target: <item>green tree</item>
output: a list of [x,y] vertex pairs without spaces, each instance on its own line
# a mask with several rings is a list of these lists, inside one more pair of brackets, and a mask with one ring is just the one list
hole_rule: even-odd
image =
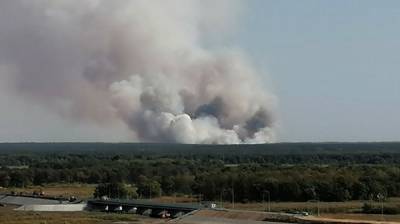
[[158,196],[162,193],[161,184],[156,180],[148,178],[144,176],[140,176],[138,179],[137,188],[138,188],[138,192],[140,196],[148,197],[150,198]]
[[94,195],[95,198],[99,198],[105,196],[109,197],[110,198],[114,198],[125,199],[129,196],[133,194],[133,192],[129,190],[127,186],[122,183],[103,183],[101,184],[100,184],[95,188]]

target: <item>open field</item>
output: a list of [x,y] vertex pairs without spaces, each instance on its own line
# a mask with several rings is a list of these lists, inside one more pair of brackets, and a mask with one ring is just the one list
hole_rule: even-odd
[[238,223],[241,224],[248,223],[250,224],[265,223],[265,220],[270,220],[269,223],[297,223],[330,224],[341,224],[339,223],[348,224],[385,224],[400,223],[399,220],[400,216],[395,216],[385,215],[381,217],[380,215],[342,214],[333,215],[335,214],[319,216],[298,216],[279,213],[271,213],[237,210],[231,210],[202,210],[183,218],[181,223],[191,223],[195,224],[206,223],[230,223],[234,224]]
[[381,221],[400,222],[400,215],[383,215],[383,216],[376,214],[323,214],[322,213],[321,218],[335,219],[356,220],[368,220]]
[[49,185],[37,186],[31,186],[24,188],[0,188],[0,193],[8,193],[12,191],[17,192],[21,192],[25,193],[30,194],[35,191],[38,192],[42,191],[48,196],[61,196],[65,197],[74,196],[83,199],[91,198],[93,195],[94,190],[96,186],[97,185],[81,184],[47,184]]
[[157,223],[163,223],[166,221],[164,220],[148,218],[143,216],[138,216],[130,214],[110,214],[94,212],[29,212],[13,211],[13,207],[0,207],[0,223],[3,224],[68,224],[108,224],[121,222],[128,223],[140,224],[145,223],[153,224]]
[[[371,203],[376,206],[380,206],[379,202],[361,201],[349,201],[345,202],[318,202],[320,203],[312,202],[271,202],[270,206],[272,212],[293,211],[306,211],[314,213],[317,213],[317,208],[318,206],[321,214],[327,213],[329,214],[342,213],[350,213],[359,212],[365,202]],[[268,203],[235,203],[235,209],[246,210],[260,211],[267,210],[268,206]],[[384,206],[393,207],[400,204],[400,198],[391,198],[384,202]],[[226,208],[232,208],[232,204],[226,202],[222,205]]]
[[[400,215],[385,215],[381,216],[380,214],[360,214],[358,213],[363,205],[364,201],[350,201],[346,202],[320,202],[319,206],[321,218],[343,219],[350,220],[360,220],[379,221],[383,221],[400,222]],[[271,211],[275,212],[290,211],[307,211],[317,215],[317,203],[305,202],[271,202]],[[242,210],[262,211],[268,207],[267,204],[259,203],[235,203],[235,209]],[[384,203],[384,206],[392,207],[400,204],[400,198],[392,198]],[[232,208],[232,203],[224,203],[224,208]],[[378,206],[379,204],[375,202],[374,205]]]
[[[351,201],[347,202],[319,202],[320,213],[346,213],[353,210],[360,210],[363,204],[362,202],[358,201]],[[271,202],[270,206],[272,212],[293,211],[307,211],[312,213],[317,212],[317,203],[305,202]],[[234,209],[245,210],[262,211],[267,210],[267,204],[259,203],[235,203]],[[224,203],[224,207],[231,209],[232,207],[232,203]]]

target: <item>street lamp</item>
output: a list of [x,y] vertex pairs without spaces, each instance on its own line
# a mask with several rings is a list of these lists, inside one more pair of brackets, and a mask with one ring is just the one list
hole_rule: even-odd
[[223,188],[222,187],[220,194],[220,204],[221,208],[225,207],[223,205],[223,196],[226,190]]
[[321,202],[317,199],[315,200],[311,200],[308,202],[316,202],[317,204],[317,216],[320,216],[320,207],[319,202]]
[[232,204],[232,208],[233,210],[235,205],[234,198],[234,189],[233,187],[228,189],[224,189],[221,191],[221,195],[220,198],[221,196],[221,201],[222,203],[222,199],[223,193],[228,192],[230,191],[231,193],[231,198],[232,202],[231,200]]
[[270,202],[270,191],[266,190],[264,190],[263,193],[263,197],[264,211],[267,211],[265,204],[265,193],[267,193],[268,197],[268,211],[269,213],[271,209]]
[[380,201],[381,205],[381,219],[383,219],[384,207],[383,205],[384,195],[380,193],[378,193],[377,196],[378,201]]
[[311,188],[314,200],[310,200],[310,202],[316,202],[317,204],[317,216],[320,216],[320,208],[319,201],[320,203],[319,198],[319,196],[316,191],[314,186]]
[[203,198],[203,194],[199,194],[198,197],[198,202],[200,206],[202,203]]
[[149,200],[153,199],[152,198],[152,194],[151,185],[149,185]]
[[235,207],[234,196],[234,190],[233,185],[231,189],[232,199],[232,209],[236,208]]

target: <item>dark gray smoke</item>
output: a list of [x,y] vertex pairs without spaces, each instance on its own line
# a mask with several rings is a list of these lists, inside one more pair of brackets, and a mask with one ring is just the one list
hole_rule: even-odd
[[132,138],[140,141],[194,143],[210,143],[225,144],[270,142],[274,140],[274,97],[266,93],[262,86],[255,71],[242,54],[236,50],[213,50],[203,47],[205,43],[232,28],[238,2],[231,0],[210,1],[180,0],[120,0],[116,1],[100,0],[5,0],[0,3],[0,76],[12,81],[18,94],[43,104],[67,117],[105,123],[122,119],[132,130]]

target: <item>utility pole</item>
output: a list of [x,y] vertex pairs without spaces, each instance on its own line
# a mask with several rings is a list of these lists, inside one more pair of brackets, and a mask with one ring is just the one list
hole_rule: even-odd
[[220,205],[222,209],[223,207],[223,194],[225,190],[225,189],[222,188],[221,192],[220,193]]
[[268,197],[268,212],[272,211],[271,210],[270,201],[270,191],[266,190],[264,190],[263,193],[263,197],[264,211],[267,211],[265,204],[265,193],[267,193]]
[[149,198],[151,201],[152,198],[151,185],[149,185]]
[[320,201],[319,196],[316,191],[314,186],[313,188],[312,186],[312,192],[314,200],[310,200],[316,202],[317,204],[317,216],[320,216],[320,204],[319,206]]
[[200,206],[202,204],[202,200],[203,196],[204,195],[200,194],[198,196],[198,202]]
[[317,216],[320,216],[320,203],[319,199],[313,199],[315,200],[311,200],[308,202],[317,203]]
[[378,193],[377,198],[380,202],[381,204],[381,218],[383,221],[384,208],[383,203],[384,195],[380,193]]
[[234,196],[234,189],[232,185],[232,192],[231,190],[232,196],[232,209],[236,208],[235,207]]
[[265,190],[262,195],[262,202],[264,209],[263,208],[264,212],[268,209],[266,209],[265,200]]

